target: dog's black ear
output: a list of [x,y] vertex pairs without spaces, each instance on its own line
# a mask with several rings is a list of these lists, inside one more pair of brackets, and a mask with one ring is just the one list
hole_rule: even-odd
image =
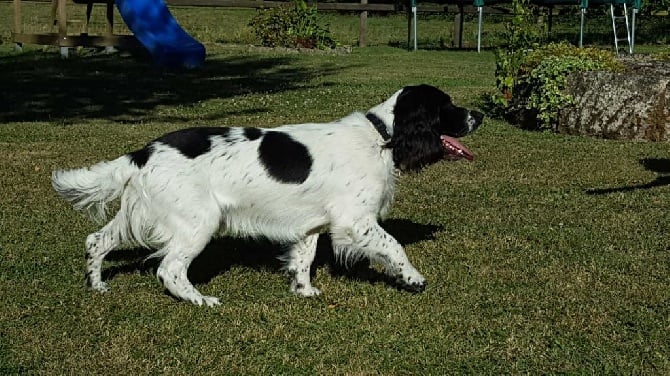
[[427,165],[437,162],[443,158],[444,152],[439,132],[440,126],[440,110],[441,102],[424,90],[421,86],[408,88],[399,95],[394,110],[393,135],[388,146],[393,149],[393,159],[396,167],[404,171],[416,171]]

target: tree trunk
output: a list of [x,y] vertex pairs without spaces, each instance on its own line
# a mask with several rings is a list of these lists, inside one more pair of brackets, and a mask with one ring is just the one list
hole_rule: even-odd
[[577,72],[569,75],[566,92],[573,96],[576,104],[563,109],[559,112],[558,131],[562,133],[594,136],[617,139],[660,141],[670,141],[670,62],[656,61],[637,57],[625,58],[626,70],[622,73],[594,72]]

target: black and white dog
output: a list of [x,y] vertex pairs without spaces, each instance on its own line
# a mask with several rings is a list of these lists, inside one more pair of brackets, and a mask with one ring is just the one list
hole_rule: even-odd
[[388,212],[393,196],[395,181],[400,171],[415,171],[446,158],[473,158],[472,153],[455,139],[473,132],[482,122],[483,114],[455,106],[448,95],[431,85],[405,87],[366,113],[354,113],[332,123],[289,125],[271,129],[247,128],[193,128],[176,131],[158,138],[139,150],[86,168],[52,172],[52,183],[55,190],[78,209],[87,210],[91,217],[101,222],[105,219],[108,203],[120,197],[120,208],[111,221],[86,238],[87,266],[87,284],[94,290],[104,291],[108,289],[101,276],[102,261],[110,251],[121,246],[139,245],[158,250],[151,256],[162,257],[156,276],[172,295],[195,304],[211,306],[220,303],[217,298],[202,295],[187,279],[187,268],[214,236],[263,237],[288,246],[284,257],[293,293],[310,297],[321,292],[310,284],[310,267],[314,258],[319,234],[329,231],[336,255],[342,259],[366,257],[381,264],[386,272],[407,290],[419,292],[425,289],[425,279],[410,263],[401,245],[378,225],[377,220]]

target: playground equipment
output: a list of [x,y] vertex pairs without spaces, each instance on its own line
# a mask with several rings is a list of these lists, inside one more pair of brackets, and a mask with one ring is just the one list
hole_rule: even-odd
[[[120,15],[134,35],[113,35],[113,13],[114,0],[75,0],[76,4],[86,4],[86,19],[82,33],[78,35],[68,35],[67,22],[66,0],[51,0],[51,16],[58,28],[58,33],[28,34],[22,32],[21,9],[21,0],[14,0],[14,26],[13,39],[19,49],[25,43],[60,46],[61,56],[67,57],[69,48],[77,46],[98,46],[110,48],[114,46],[125,48],[137,47],[141,44],[146,48],[158,65],[171,68],[194,68],[203,64],[206,52],[205,47],[181,28],[169,11],[165,3],[161,0],[116,0],[116,5]],[[92,36],[88,34],[88,27],[94,2],[106,4],[106,30],[103,36]]]
[[[533,4],[549,8],[549,15],[551,20],[551,11],[553,7],[558,5],[569,6],[580,6],[580,18],[579,47],[583,46],[584,27],[587,8],[594,6],[609,5],[611,14],[615,48],[618,54],[620,48],[618,43],[623,42],[628,42],[628,51],[631,55],[634,51],[636,16],[641,6],[641,0],[530,0]],[[478,19],[477,44],[477,51],[481,52],[481,39],[483,27],[483,22],[484,6],[505,3],[509,3],[509,0],[441,0],[446,4],[453,4],[458,5],[461,10],[461,21],[463,18],[463,5],[472,5],[477,9]],[[414,25],[413,30],[414,49],[417,50],[416,13],[416,0],[411,0]],[[626,34],[625,39],[616,29],[624,26],[626,30]],[[622,14],[621,16],[617,10],[623,6]],[[632,12],[629,17],[629,6],[632,6]]]
[[[615,48],[618,54],[619,48],[619,42],[626,41],[629,47],[629,53],[633,55],[634,49],[635,27],[636,15],[639,11],[640,5],[640,0],[637,0],[632,3],[633,9],[629,22],[628,9],[628,4],[624,1],[616,2],[616,1],[610,4],[610,14],[611,14]],[[621,26],[620,21],[623,21],[623,26],[625,26],[626,32],[626,38],[620,37],[617,31],[617,25]],[[622,15],[617,15],[615,11],[615,4],[623,4],[623,11]]]
[[[583,47],[583,40],[586,11],[589,6],[610,5],[614,37],[614,43],[617,54],[619,51],[619,42],[626,40],[629,46],[629,53],[633,55],[634,47],[635,17],[641,6],[641,0],[531,0],[532,3],[542,6],[567,5],[580,5],[580,18],[579,47]],[[480,51],[481,45],[482,24],[484,0],[474,0],[474,5],[478,7],[479,18],[478,29],[478,51]],[[616,27],[618,21],[625,17],[625,24],[627,36],[625,39],[619,38]],[[624,12],[624,16],[615,16],[615,6],[623,5]],[[633,5],[632,20],[629,22],[627,5]]]
[[158,64],[163,66],[192,68],[200,66],[204,61],[206,52],[204,46],[196,40],[183,29],[179,25],[169,11],[165,3],[161,0],[116,0],[116,4],[123,19],[135,36],[147,49]]

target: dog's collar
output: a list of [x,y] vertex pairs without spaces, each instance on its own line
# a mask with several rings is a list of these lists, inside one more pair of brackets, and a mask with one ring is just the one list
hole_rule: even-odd
[[371,112],[367,112],[365,116],[374,126],[383,139],[385,141],[389,141],[391,137],[388,132],[387,127],[387,126],[381,118],[380,118],[375,114]]

